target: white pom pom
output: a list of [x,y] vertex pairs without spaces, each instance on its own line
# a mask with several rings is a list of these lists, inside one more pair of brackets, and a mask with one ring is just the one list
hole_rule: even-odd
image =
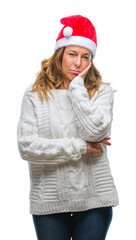
[[63,35],[66,37],[70,37],[72,35],[73,29],[70,27],[65,27],[63,31]]

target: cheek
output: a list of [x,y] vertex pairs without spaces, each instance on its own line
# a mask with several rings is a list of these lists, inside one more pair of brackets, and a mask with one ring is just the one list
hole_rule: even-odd
[[65,71],[69,70],[72,64],[72,61],[68,59],[63,59],[62,64],[62,70]]
[[87,61],[83,63],[84,70],[89,64],[89,61]]

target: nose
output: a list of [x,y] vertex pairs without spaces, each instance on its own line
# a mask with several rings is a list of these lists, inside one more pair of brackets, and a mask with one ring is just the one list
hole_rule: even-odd
[[75,60],[75,66],[79,68],[81,65],[81,57],[79,56],[77,56]]

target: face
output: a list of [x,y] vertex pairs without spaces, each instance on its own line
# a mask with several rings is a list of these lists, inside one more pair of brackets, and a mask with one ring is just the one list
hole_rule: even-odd
[[91,52],[87,49],[83,47],[72,45],[71,46],[67,46],[64,51],[62,61],[62,70],[64,74],[68,77],[70,81],[81,72],[88,66],[90,61],[89,58],[91,56]]

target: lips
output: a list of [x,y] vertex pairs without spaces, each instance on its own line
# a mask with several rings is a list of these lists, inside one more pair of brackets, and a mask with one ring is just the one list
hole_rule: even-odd
[[77,70],[72,70],[72,73],[77,74],[79,74],[81,72]]

